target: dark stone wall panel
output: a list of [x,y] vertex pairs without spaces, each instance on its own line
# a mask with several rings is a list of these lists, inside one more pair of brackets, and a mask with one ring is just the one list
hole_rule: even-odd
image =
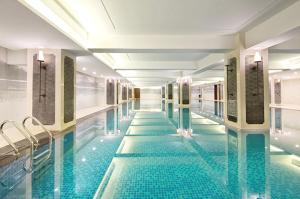
[[74,60],[71,58],[67,56],[65,56],[64,59],[64,122],[66,123],[70,122],[74,120],[74,83],[75,85],[74,76]]
[[168,99],[173,99],[173,85],[172,84],[168,84]]
[[230,65],[227,66],[227,116],[228,120],[233,122],[237,122],[238,115],[236,114],[238,113],[237,106],[237,59],[234,57],[230,59]]
[[134,88],[134,95],[135,99],[140,99],[140,88]]
[[126,86],[122,86],[122,100],[127,100],[127,87]]
[[54,125],[55,123],[55,54],[44,54],[45,62],[42,62],[42,68],[40,71],[40,63],[37,59],[37,53],[33,57],[33,83],[32,87],[33,91],[32,102],[32,112],[33,116],[40,120],[42,124],[47,125]]
[[129,98],[132,98],[132,88],[129,88],[128,90],[128,94]]
[[254,55],[248,55],[245,59],[245,65],[246,87],[246,122],[249,124],[263,124],[264,122],[264,89],[263,68],[263,62],[254,62]]
[[182,104],[189,104],[190,100],[189,97],[190,99],[190,90],[189,85],[190,87],[189,83],[183,83],[182,86]]
[[114,80],[106,80],[106,101],[108,105],[113,105],[114,103],[115,91],[114,84],[115,84]]
[[281,83],[282,82],[278,81],[276,83],[275,81],[274,88],[275,103],[276,104],[281,104]]

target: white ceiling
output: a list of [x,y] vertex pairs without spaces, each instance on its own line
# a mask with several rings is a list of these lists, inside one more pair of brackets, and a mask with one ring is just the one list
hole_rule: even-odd
[[197,61],[207,56],[209,54],[205,53],[128,53],[128,55],[132,61]]
[[41,47],[46,48],[79,50],[83,49],[77,45],[70,39],[36,15],[15,0],[0,0],[0,46],[12,49],[40,48]]
[[[44,20],[15,0],[0,0],[0,46],[13,50],[36,48],[64,49],[69,50],[76,55],[81,57],[77,57],[77,69],[92,76],[100,77],[101,74],[105,75],[116,76],[118,74],[110,68],[94,57],[88,52]],[[88,70],[82,71],[83,66]],[[98,74],[94,76],[93,71]]]
[[261,12],[266,12],[266,10],[281,1],[275,0],[192,0],[128,0],[124,1],[116,0],[103,0],[105,6],[110,16],[118,34],[173,34],[187,34],[191,35],[198,34],[229,34],[237,32],[248,23],[256,19]]
[[[150,37],[163,36],[167,39],[171,36],[181,38],[183,42],[188,43],[186,38],[189,37],[189,42],[194,43],[193,36],[199,37],[212,36],[214,42],[215,36],[233,34],[253,23],[259,23],[260,17],[269,13],[275,13],[274,8],[287,2],[291,3],[295,0],[125,0],[57,0],[53,1],[41,1],[53,11],[65,22],[77,30],[83,41],[93,42],[101,47],[100,41],[106,41],[113,44],[118,42],[110,38],[122,38],[139,36],[153,43],[159,43],[158,40],[151,40]],[[109,66],[138,86],[156,86],[175,80],[178,76],[190,74],[199,67],[199,63],[211,55],[211,51],[194,53],[185,48],[179,53],[172,53],[166,49],[160,53],[152,49],[154,53],[133,53],[133,51],[121,53],[103,52],[109,60]],[[55,25],[63,34],[26,8],[15,0],[0,0],[0,45],[5,47],[18,49],[23,48],[36,48],[40,47],[69,49],[75,51],[83,50],[65,35],[69,35],[71,39],[77,32],[69,34]],[[78,70],[82,70],[83,66],[87,68],[87,73],[95,72],[99,75],[117,75],[114,71],[106,67],[102,62],[98,63],[97,59],[90,55],[78,58]],[[196,79],[209,80],[220,79],[223,75],[222,66],[202,73],[195,76]],[[270,54],[270,66],[282,67],[281,61],[297,55],[282,55],[278,54]],[[280,47],[288,49],[290,45],[297,43],[300,40],[295,40],[290,44],[284,44]],[[182,49],[181,43],[174,43],[174,49]],[[143,46],[147,50],[150,46]],[[221,43],[217,38],[216,42]],[[207,42],[210,46],[212,42]],[[51,24],[55,24],[53,20]]]
[[270,53],[269,56],[269,69],[282,70],[300,69],[300,53]]

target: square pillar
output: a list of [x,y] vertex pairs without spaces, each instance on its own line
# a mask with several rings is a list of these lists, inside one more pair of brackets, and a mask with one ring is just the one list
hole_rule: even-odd
[[238,49],[225,55],[225,61],[224,92],[224,104],[225,124],[236,129],[257,130],[264,130],[269,129],[269,96],[268,63],[268,50],[264,50],[258,51],[242,49]]
[[[28,69],[27,76],[28,84],[27,88],[28,96],[28,114],[35,117],[50,130],[57,131],[61,131],[75,124],[76,122],[76,103],[75,99],[76,97],[75,93],[76,71],[76,60],[74,55],[67,51],[59,49],[29,49],[27,52],[27,61]],[[44,60],[42,61],[39,60],[39,53],[43,54]]]

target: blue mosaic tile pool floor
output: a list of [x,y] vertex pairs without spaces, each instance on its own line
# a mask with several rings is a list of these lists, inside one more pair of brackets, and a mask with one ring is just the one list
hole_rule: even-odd
[[[0,185],[0,197],[7,199],[32,198],[76,198],[85,199],[94,198],[117,199],[141,199],[145,198],[188,199],[196,198],[221,199],[231,198],[236,199],[263,199],[267,198],[284,199],[295,199],[300,198],[300,168],[290,163],[294,156],[284,151],[280,152],[272,150],[269,134],[260,132],[252,133],[240,133],[227,129],[222,125],[212,119],[193,113],[188,109],[181,110],[149,111],[138,111],[134,114],[123,105],[119,110],[115,110],[113,119],[107,117],[107,112],[78,125],[76,130],[55,139],[53,158],[53,162],[47,166],[45,171],[25,175],[24,179],[11,191]],[[15,166],[11,166],[13,172],[20,168],[21,162],[17,162]],[[184,134],[188,128],[192,128],[192,134]]]

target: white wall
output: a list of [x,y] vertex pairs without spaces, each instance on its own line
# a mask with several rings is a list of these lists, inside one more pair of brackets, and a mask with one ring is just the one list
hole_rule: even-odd
[[154,109],[160,109],[161,107],[161,88],[159,87],[157,88],[141,88],[140,93],[140,108],[143,109],[149,109],[147,108]]
[[161,88],[141,88],[140,93],[141,100],[161,100]]
[[202,89],[202,99],[205,100],[214,100],[214,85],[206,85],[208,86],[204,86]]
[[26,63],[26,50],[18,51],[13,51],[0,47],[0,123],[4,120],[14,120],[19,122],[22,121],[27,114],[27,108],[26,89],[27,84]]
[[105,80],[102,78],[97,78],[78,72],[77,71],[76,80],[76,107],[77,111],[84,109],[98,106],[99,107],[103,107],[106,105],[105,92]]
[[281,83],[281,103],[287,105],[295,105],[300,106],[300,79],[290,79],[286,80],[282,80]]

